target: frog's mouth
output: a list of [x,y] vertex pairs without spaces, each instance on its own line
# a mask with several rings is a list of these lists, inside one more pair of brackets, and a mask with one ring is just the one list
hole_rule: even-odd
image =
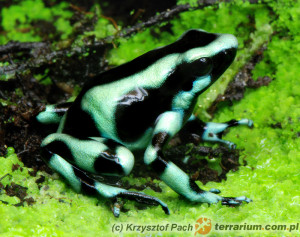
[[224,50],[221,52],[212,57],[213,64],[213,68],[211,73],[212,79],[213,82],[217,80],[227,69],[230,66],[234,59],[235,58],[237,49],[235,48],[231,48]]

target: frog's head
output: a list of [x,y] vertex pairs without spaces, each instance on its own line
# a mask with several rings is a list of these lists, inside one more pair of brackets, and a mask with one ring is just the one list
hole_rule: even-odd
[[177,79],[176,84],[178,88],[179,92],[173,101],[173,108],[186,108],[190,106],[191,98],[195,99],[201,93],[218,79],[232,63],[235,57],[238,45],[237,40],[233,35],[227,34],[218,34],[210,33],[200,30],[190,30],[180,37],[181,38],[173,44],[173,47],[180,51],[180,56],[174,74],[174,79]]
[[181,47],[186,49],[186,51],[182,53],[182,59],[184,71],[190,75],[198,77],[202,77],[207,75],[211,75],[211,81],[212,83],[218,79],[226,70],[230,66],[234,59],[236,54],[238,43],[236,37],[230,34],[219,34],[209,33],[202,30],[191,30],[182,35],[179,40],[182,45]]

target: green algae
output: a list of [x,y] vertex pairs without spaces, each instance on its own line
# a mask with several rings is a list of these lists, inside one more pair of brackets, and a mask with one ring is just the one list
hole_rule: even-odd
[[[12,149],[8,149],[7,158],[1,157],[0,178],[9,173],[1,182],[5,186],[13,182],[28,188],[27,194],[36,201],[32,206],[16,207],[19,199],[15,197],[9,197],[0,188],[0,199],[9,203],[0,202],[0,236],[113,236],[112,229],[114,225],[126,224],[151,225],[174,223],[181,224],[194,224],[199,217],[206,217],[212,219],[213,227],[216,223],[223,224],[296,224],[300,216],[300,198],[298,192],[300,184],[299,170],[300,166],[300,85],[298,75],[300,64],[299,52],[300,48],[299,25],[299,1],[269,1],[268,5],[252,5],[237,1],[232,5],[221,4],[220,9],[208,8],[181,14],[179,19],[172,20],[174,35],[162,31],[158,28],[153,29],[160,37],[154,38],[149,29],[127,40],[120,40],[120,48],[110,51],[110,63],[117,65],[127,61],[149,50],[172,42],[188,28],[201,28],[213,32],[232,33],[238,37],[240,47],[236,61],[229,72],[219,80],[227,82],[263,43],[267,43],[263,60],[256,65],[253,74],[254,79],[267,75],[273,79],[269,86],[256,89],[247,89],[244,99],[229,107],[221,106],[215,114],[213,122],[223,122],[231,119],[249,118],[254,121],[254,129],[243,127],[232,128],[224,138],[236,143],[238,149],[242,149],[240,160],[242,165],[244,160],[248,163],[235,172],[228,172],[226,181],[219,183],[210,182],[205,185],[204,189],[219,188],[224,196],[246,195],[254,201],[236,208],[228,208],[220,205],[193,204],[179,198],[177,194],[163,183],[159,184],[163,191],[159,194],[149,189],[144,190],[147,194],[155,196],[167,203],[171,211],[171,216],[166,216],[159,207],[151,207],[144,210],[137,210],[133,202],[127,202],[126,207],[129,211],[121,214],[118,219],[113,217],[107,201],[75,193],[56,175],[51,176],[43,172],[38,172],[37,177],[28,176],[29,169],[23,166]],[[299,235],[299,231],[218,231],[212,230],[208,236],[294,236]],[[148,232],[144,233],[124,232],[124,236],[192,236],[195,232]],[[39,189],[35,181],[41,174],[47,178]],[[12,164],[18,164],[23,168],[12,172]],[[205,100],[210,100],[206,94],[199,102],[203,105]],[[129,177],[127,181],[136,182]],[[139,180],[142,184],[146,180]]]

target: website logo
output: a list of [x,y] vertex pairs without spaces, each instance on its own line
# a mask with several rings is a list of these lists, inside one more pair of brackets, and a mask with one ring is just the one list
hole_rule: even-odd
[[208,234],[211,231],[212,227],[211,219],[204,217],[200,217],[196,222],[195,227],[195,231],[196,229],[194,236],[198,235],[196,234],[204,235]]

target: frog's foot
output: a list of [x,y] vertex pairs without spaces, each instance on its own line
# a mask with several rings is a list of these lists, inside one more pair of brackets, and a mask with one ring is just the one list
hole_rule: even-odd
[[202,140],[206,141],[223,143],[229,147],[231,149],[235,149],[236,145],[233,143],[229,141],[223,140],[221,138],[223,134],[223,133],[228,127],[232,127],[240,125],[246,125],[251,128],[252,126],[253,128],[253,121],[248,119],[243,119],[239,120],[231,120],[225,123],[215,123],[211,122],[205,123],[205,125],[203,128]]
[[245,197],[236,197],[238,198],[230,197],[223,197],[217,194],[221,191],[217,189],[212,189],[209,191],[202,190],[189,176],[172,162],[163,160],[158,153],[158,157],[150,164],[159,174],[160,179],[162,180],[170,187],[179,194],[192,202],[207,203],[211,204],[220,202],[224,205],[237,206],[241,204],[245,201],[247,203],[251,201],[251,200]]
[[[156,198],[140,192],[135,192],[105,184],[97,180],[96,175],[110,177],[121,177],[130,173],[134,163],[134,159],[133,155],[128,149],[113,141],[98,137],[93,137],[85,139],[79,139],[63,133],[52,133],[43,140],[42,146],[44,154],[43,158],[49,165],[52,168],[63,176],[68,181],[75,191],[80,192],[85,192],[94,195],[100,194],[103,197],[115,200],[119,197],[151,205],[159,205],[162,207],[166,214],[169,214],[169,210],[166,204]],[[115,203],[113,210],[114,215],[117,217],[120,213],[120,207]]]
[[[90,177],[83,171],[77,168],[66,161],[56,154],[53,154],[50,160],[51,167],[54,169],[67,179],[75,191],[88,193],[93,195],[97,194],[97,193],[106,198],[109,198],[115,200],[120,197],[125,199],[132,200],[149,205],[153,205],[155,206],[160,205],[166,214],[170,214],[169,210],[166,204],[160,200],[154,197],[145,194],[141,192],[135,192],[105,184],[95,180]],[[113,208],[113,213],[117,218],[120,214],[120,206],[116,202]]]
[[[220,197],[220,199],[218,200],[218,198],[216,199],[217,201],[221,201],[222,205],[233,206],[239,206],[244,202],[248,203],[253,201],[252,200],[244,196],[239,196],[241,197]],[[218,189],[215,189],[213,188],[209,190],[210,193],[217,194],[221,193],[222,192]]]
[[[84,178],[85,174],[81,174],[80,177],[81,184],[83,188],[86,187],[94,189],[97,193],[106,198],[109,198],[115,200],[118,198],[123,198],[129,200],[133,200],[137,202],[149,205],[156,206],[160,205],[166,214],[170,215],[170,212],[166,204],[157,198],[147,195],[146,194],[141,192],[129,191],[125,189],[112,186],[93,180],[92,182],[89,177],[85,176]],[[120,213],[120,206],[118,202],[114,202],[113,211],[113,213],[115,217],[119,217]],[[78,175],[78,172],[83,172],[79,170],[78,170],[76,175]]]
[[[147,195],[141,192],[136,192],[124,190],[115,196],[118,197],[125,198],[129,200],[134,200],[134,201],[148,205],[151,205],[156,206],[160,205],[166,214],[169,215],[170,213],[170,212],[166,204],[160,200],[152,196]],[[115,217],[118,217],[120,213],[120,206],[118,202],[115,202],[114,205],[113,209],[113,213]]]
[[244,202],[248,203],[252,202],[252,200],[244,196],[239,196],[241,197],[223,197],[221,201],[222,203],[222,205],[233,206],[238,206],[242,204]]
[[215,194],[219,194],[220,192],[220,190],[216,189],[212,189],[208,191],[209,192],[205,191],[199,192],[196,201],[200,202],[209,203],[215,203],[220,202],[223,204],[221,205],[234,206],[239,206],[244,202],[248,203],[253,201],[252,200],[244,196],[236,197],[223,197]]

